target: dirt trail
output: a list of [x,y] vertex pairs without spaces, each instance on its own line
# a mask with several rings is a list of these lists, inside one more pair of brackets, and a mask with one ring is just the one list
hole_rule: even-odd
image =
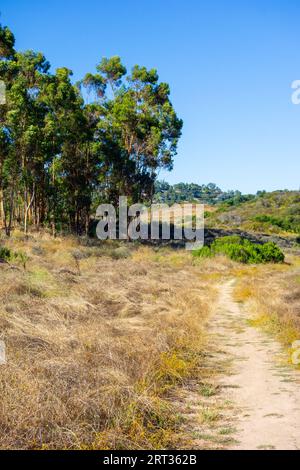
[[234,437],[237,441],[229,448],[236,449],[300,449],[300,373],[292,369],[286,362],[286,358],[279,344],[264,333],[248,324],[247,320],[251,315],[233,300],[232,294],[234,281],[227,281],[220,287],[220,298],[217,314],[213,321],[212,332],[218,351],[215,361],[228,363],[226,369],[228,373],[222,375],[219,385],[224,399],[232,401],[237,412],[236,432]]

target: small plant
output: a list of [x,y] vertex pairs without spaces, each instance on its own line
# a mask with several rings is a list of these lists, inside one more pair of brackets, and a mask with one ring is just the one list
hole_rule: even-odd
[[6,262],[10,259],[11,255],[11,251],[8,248],[4,247],[0,247],[0,261],[2,262]]
[[12,260],[16,260],[20,262],[25,270],[26,270],[27,263],[29,258],[27,254],[25,252],[19,251],[18,252],[14,252],[11,257]]
[[204,397],[211,397],[215,395],[216,395],[216,387],[210,384],[202,384],[200,387],[200,394]]
[[201,410],[200,415],[200,421],[203,423],[213,423],[219,420],[220,416],[219,412],[215,409],[209,407],[205,407]]
[[9,262],[20,262],[25,270],[26,270],[26,265],[29,258],[25,252],[19,251],[13,252],[9,249],[5,247],[0,247],[0,262],[5,262],[9,264]]

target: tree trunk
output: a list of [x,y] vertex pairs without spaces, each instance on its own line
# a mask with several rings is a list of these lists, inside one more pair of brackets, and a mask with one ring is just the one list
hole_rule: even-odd
[[27,227],[28,217],[30,209],[34,200],[35,195],[35,191],[33,188],[33,193],[31,198],[25,209],[24,222],[24,233],[26,236],[28,231]]

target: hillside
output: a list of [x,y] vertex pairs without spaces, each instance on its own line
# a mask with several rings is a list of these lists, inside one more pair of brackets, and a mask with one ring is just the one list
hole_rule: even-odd
[[276,191],[269,193],[262,193],[258,195],[251,200],[244,202],[239,202],[229,201],[218,206],[215,211],[206,214],[206,226],[211,228],[238,229],[251,232],[281,235],[297,238],[297,234],[300,234],[300,191]]
[[205,216],[206,240],[209,242],[217,237],[238,233],[254,241],[260,239],[264,241],[271,235],[275,242],[287,247],[294,245],[294,240],[298,243],[300,236],[300,191],[281,190],[270,192],[261,191],[254,194],[243,194],[239,191],[232,191],[224,192],[214,184],[203,185],[179,183],[172,186],[164,182],[158,182],[156,187],[155,202],[165,203],[170,206],[174,204],[182,204],[186,202],[205,205]]

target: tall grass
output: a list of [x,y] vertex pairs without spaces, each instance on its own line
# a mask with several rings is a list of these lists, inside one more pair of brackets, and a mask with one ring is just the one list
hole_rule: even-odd
[[288,257],[289,263],[285,265],[273,267],[267,265],[258,267],[253,271],[249,270],[244,272],[239,276],[235,291],[235,297],[237,301],[245,303],[250,310],[255,315],[250,320],[253,326],[261,327],[277,337],[287,348],[291,347],[292,343],[300,338],[300,296],[299,257]]
[[7,364],[0,366],[0,448],[30,449],[99,449],[146,448],[153,449],[173,447],[180,435],[181,421],[169,398],[172,390],[200,374],[205,342],[205,324],[215,298],[211,280],[201,278],[201,267],[193,265],[192,258],[186,253],[177,254],[165,248],[161,254],[149,248],[126,247],[126,253],[110,243],[97,246],[84,246],[74,238],[52,240],[46,237],[24,239],[18,237],[6,242],[7,248],[16,251],[20,250],[27,255],[26,271],[1,264],[0,304],[0,337],[6,342]]

